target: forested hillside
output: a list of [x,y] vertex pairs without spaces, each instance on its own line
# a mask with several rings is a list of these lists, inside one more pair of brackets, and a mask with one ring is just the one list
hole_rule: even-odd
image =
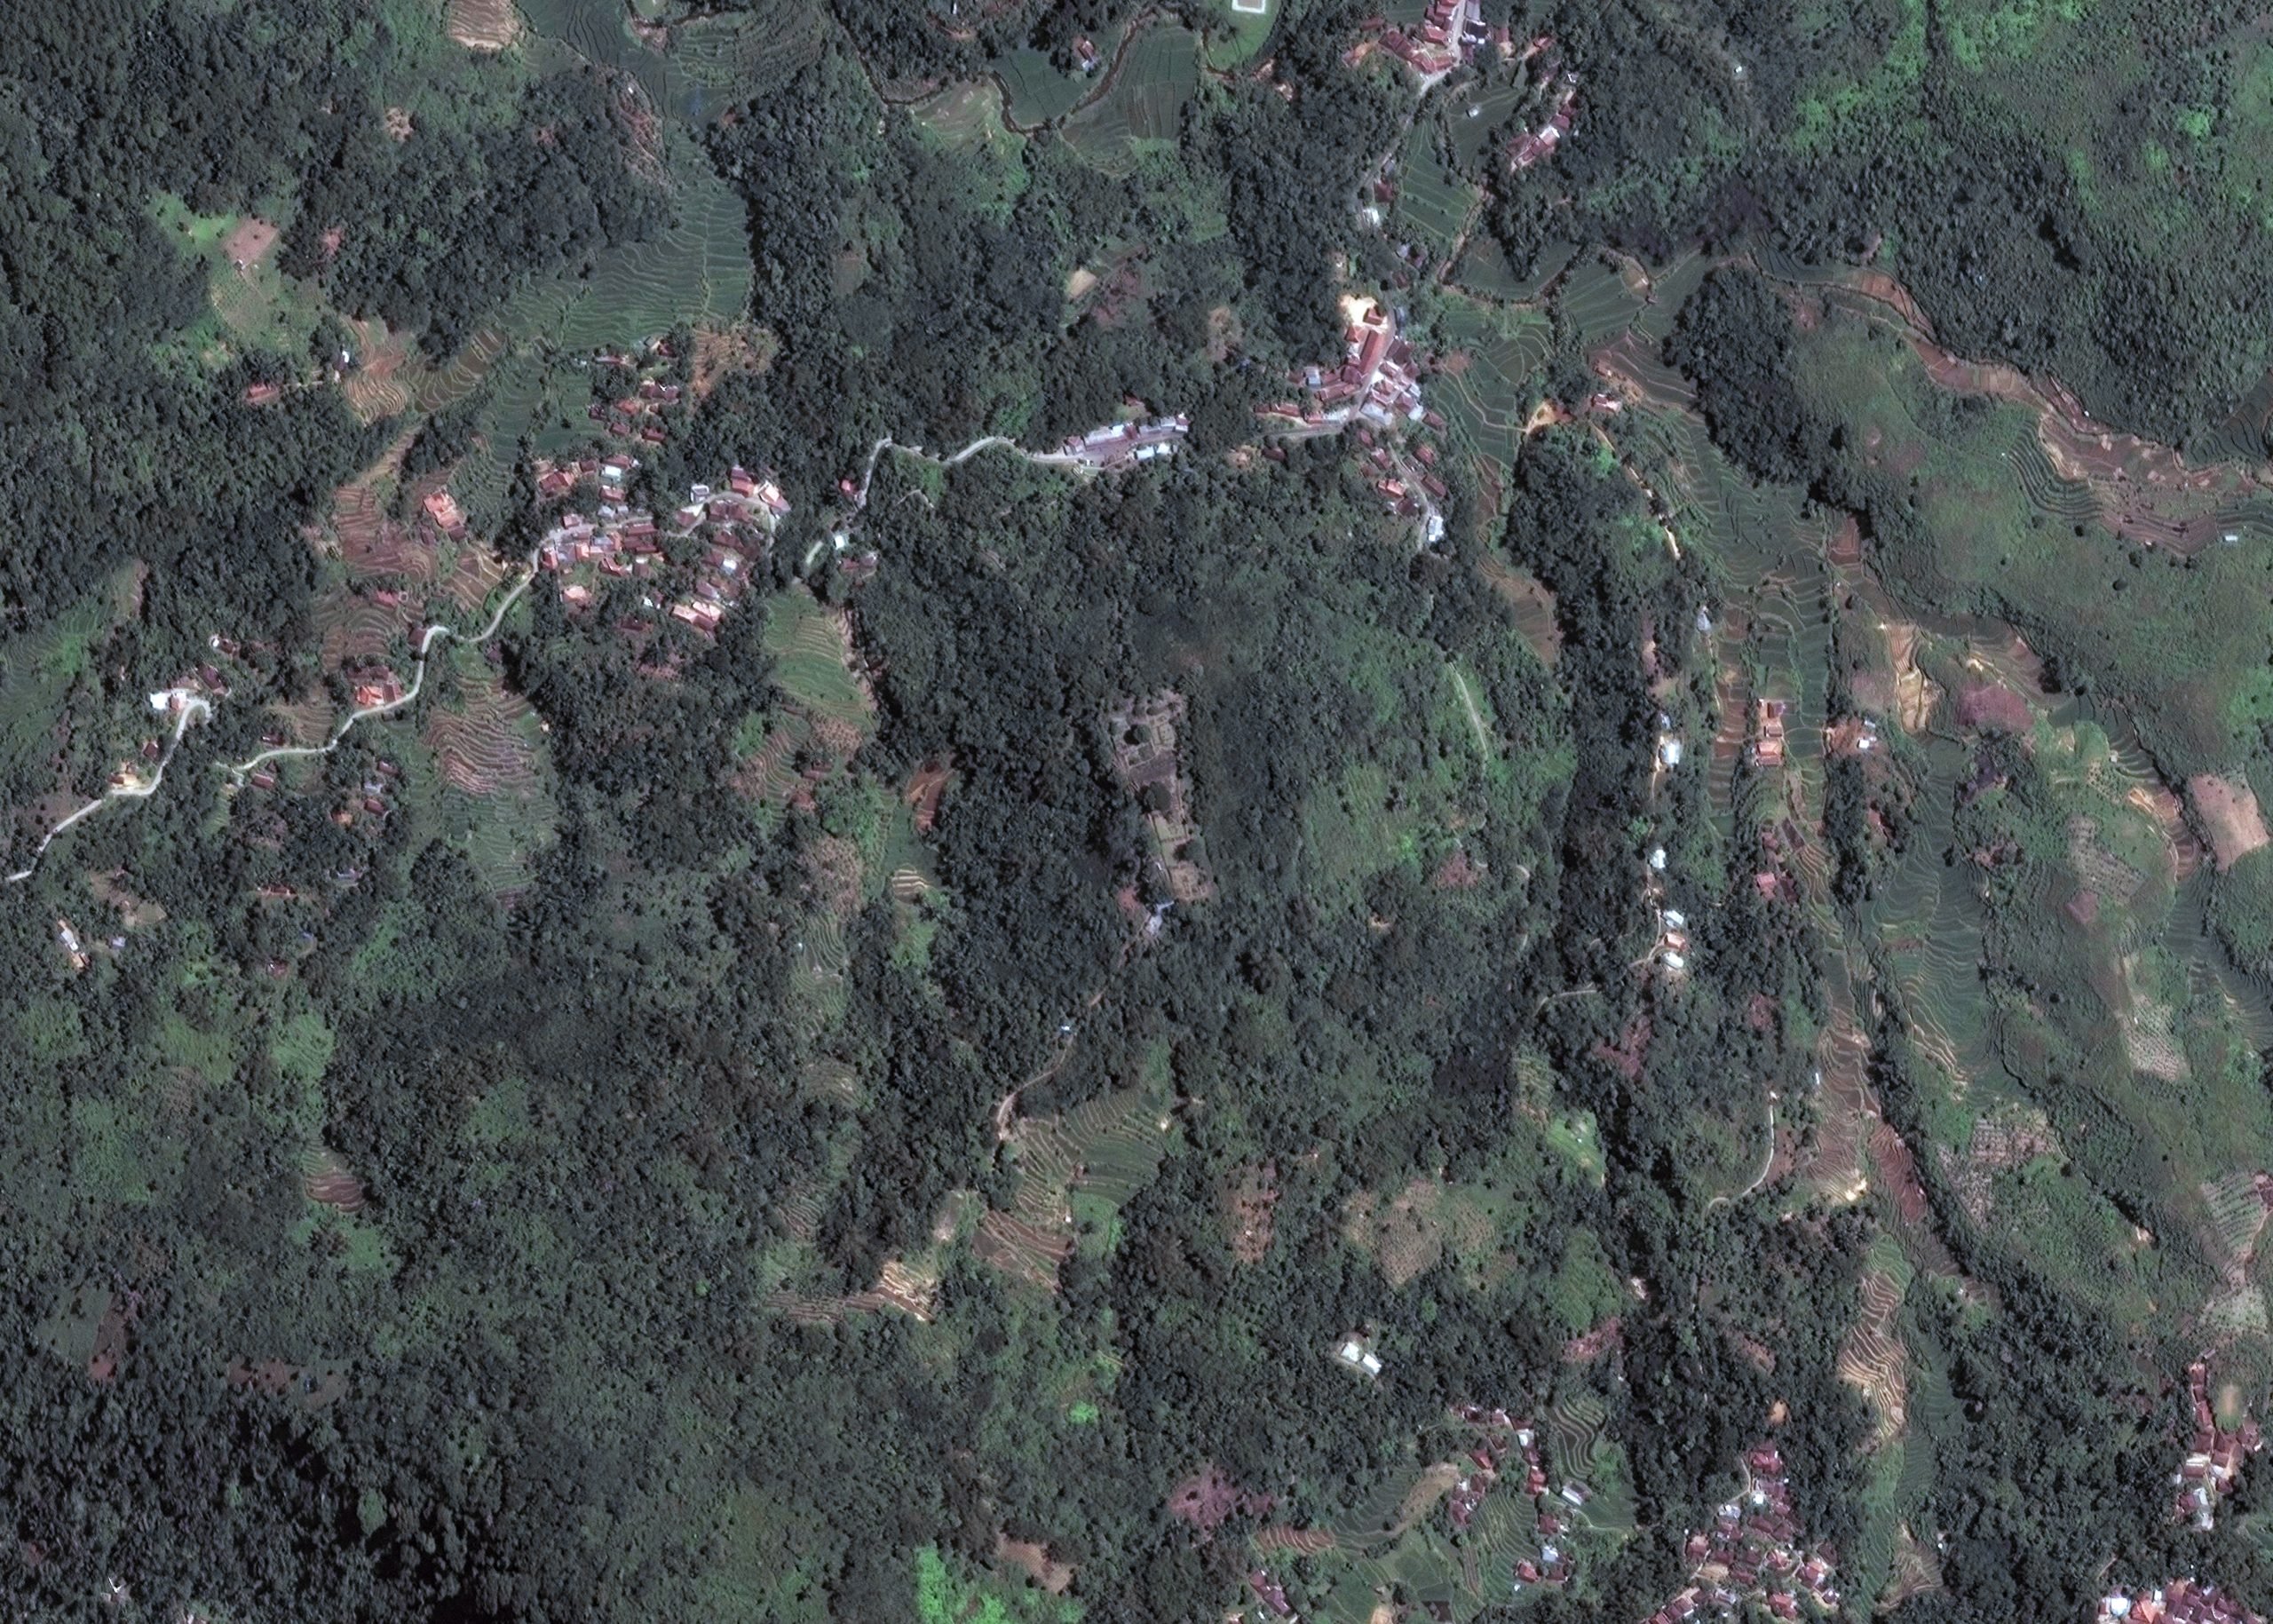
[[1481,1620],[2255,1619],[2273,1600],[2261,1422],[2273,1382],[2262,1243],[2273,1215],[2272,350],[2260,235],[2273,47],[2245,8],[2059,4],[1110,0],[119,0],[26,12],[0,64],[1,946],[17,989],[1,1018],[1,1592],[13,1614],[181,1620]]

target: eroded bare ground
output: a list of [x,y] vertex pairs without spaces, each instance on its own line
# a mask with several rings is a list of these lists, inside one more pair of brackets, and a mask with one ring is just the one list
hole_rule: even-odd
[[2246,784],[2227,777],[2205,773],[2189,779],[2186,787],[2187,798],[2210,842],[2218,872],[2225,872],[2242,858],[2273,841],[2254,794]]
[[501,51],[519,38],[521,29],[520,20],[511,0],[447,0],[445,11],[446,30],[452,40],[470,50],[486,53]]

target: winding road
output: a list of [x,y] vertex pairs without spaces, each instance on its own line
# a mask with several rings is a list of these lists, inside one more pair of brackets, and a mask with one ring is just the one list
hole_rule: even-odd
[[888,435],[880,439],[872,447],[854,502],[856,509],[865,508],[875,470],[884,451],[892,450],[943,467],[955,467],[981,451],[994,448],[1005,448],[1034,465],[1075,471],[1094,471],[1096,465],[1082,456],[1061,452],[1033,452],[1023,449],[1010,436],[986,435],[973,440],[957,452],[943,456],[927,453],[919,446],[901,445]]
[[[321,747],[273,747],[240,763],[225,764],[234,780],[242,785],[249,772],[268,761],[329,755],[358,723],[414,703],[422,691],[429,654],[438,641],[452,638],[477,646],[496,634],[507,612],[535,579],[537,555],[532,551],[525,563],[522,575],[500,600],[485,627],[470,635],[439,622],[428,625],[421,638],[414,663],[412,681],[404,693],[393,700],[350,712]],[[115,786],[76,809],[48,830],[25,867],[4,876],[4,883],[17,884],[31,878],[52,842],[79,822],[117,800],[147,800],[157,791],[191,724],[211,717],[214,706],[204,695],[175,689],[176,725],[149,780]]]
[[422,692],[428,655],[437,640],[452,638],[477,646],[495,635],[507,612],[535,580],[538,557],[533,551],[526,562],[523,575],[503,598],[485,627],[470,636],[439,622],[428,625],[422,636],[414,662],[412,681],[404,693],[393,700],[351,711],[321,747],[281,746],[265,750],[242,762],[226,766],[234,780],[242,784],[251,771],[270,761],[329,755],[357,724],[368,718],[386,714],[413,703]]

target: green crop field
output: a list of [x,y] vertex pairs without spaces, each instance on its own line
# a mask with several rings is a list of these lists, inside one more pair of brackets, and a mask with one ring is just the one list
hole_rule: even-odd
[[1408,143],[1398,178],[1398,195],[1388,226],[1391,232],[1426,249],[1433,259],[1447,257],[1463,236],[1481,199],[1474,187],[1447,166],[1436,152],[1430,131],[1422,126]]
[[1541,316],[1521,311],[1494,312],[1471,299],[1447,297],[1438,321],[1445,348],[1467,358],[1456,366],[1442,365],[1428,386],[1428,396],[1445,414],[1460,442],[1494,469],[1494,482],[1502,485],[1513,466],[1526,417],[1540,396],[1533,373],[1548,353],[1548,328]]
[[770,5],[764,10],[694,17],[672,28],[670,55],[677,113],[698,123],[738,101],[779,91],[800,69],[820,59],[827,37],[823,9],[813,4],[793,3]]
[[[1028,129],[1066,115],[1099,88],[1097,77],[1063,71],[1042,52],[1022,47],[994,59],[989,67],[1003,94],[1007,116]],[[1114,42],[1098,40],[1099,51],[1110,59]]]
[[837,614],[815,601],[804,589],[793,589],[770,601],[764,644],[778,661],[775,678],[786,694],[818,717],[866,727],[873,704],[846,665],[848,649]]
[[690,162],[674,166],[686,172],[674,198],[675,220],[670,228],[653,241],[622,245],[603,252],[590,277],[539,283],[514,300],[503,320],[518,335],[541,337],[562,349],[578,350],[625,342],[666,331],[679,321],[719,325],[741,319],[748,306],[752,276],[745,204],[726,181]]
[[516,0],[535,33],[573,51],[596,67],[624,72],[638,79],[652,102],[660,107],[671,107],[672,64],[631,35],[625,8],[615,0]]
[[1085,160],[1111,176],[1130,175],[1144,151],[1166,151],[1178,137],[1183,106],[1197,92],[1200,75],[1198,37],[1179,25],[1155,23],[1144,28],[1127,47],[1115,67],[1113,82],[1103,96],[1081,107],[1064,123],[1065,139]]

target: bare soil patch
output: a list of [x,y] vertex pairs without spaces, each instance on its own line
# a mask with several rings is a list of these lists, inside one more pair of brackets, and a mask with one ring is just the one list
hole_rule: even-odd
[[1011,1541],[1005,1533],[999,1533],[996,1549],[997,1560],[1013,1564],[1026,1573],[1035,1584],[1052,1596],[1062,1595],[1069,1588],[1076,1572],[1072,1565],[1049,1560],[1047,1547],[1040,1542]]
[[1590,1364],[1606,1353],[1622,1346],[1622,1319],[1613,1315],[1585,1334],[1567,1340],[1563,1350],[1564,1363],[1573,1366]]
[[943,756],[924,760],[901,793],[911,810],[913,822],[919,833],[929,834],[934,828],[941,804],[954,776],[952,756]]
[[237,269],[249,270],[257,267],[273,250],[280,234],[280,227],[257,217],[248,216],[223,237],[221,245],[224,252]]
[[2199,774],[2187,780],[2187,795],[2211,844],[2218,871],[2229,871],[2241,858],[2273,842],[2253,792],[2246,785],[2214,774]]
[[408,109],[397,106],[388,106],[383,113],[383,124],[388,137],[398,143],[407,142],[415,131],[414,122]]
[[1176,1485],[1170,1493],[1167,1506],[1168,1515],[1204,1533],[1210,1533],[1237,1511],[1255,1516],[1266,1514],[1273,1503],[1273,1497],[1266,1493],[1242,1491],[1223,1469],[1211,1461]]
[[483,52],[499,51],[519,38],[522,25],[511,0],[448,0],[445,9],[445,29],[453,41],[470,50]]
[[703,399],[726,376],[737,374],[760,375],[767,369],[779,349],[779,340],[771,330],[748,323],[736,323],[725,328],[707,328],[696,329],[690,387],[696,399]]
[[1225,362],[1243,341],[1243,330],[1236,314],[1229,305],[1217,305],[1208,312],[1206,351],[1211,362],[1221,365]]
[[1963,688],[1957,697],[1957,716],[1961,726],[1988,733],[2025,733],[2032,725],[2033,716],[2024,696],[1996,682],[1980,682]]
[[1242,1168],[1227,1181],[1222,1200],[1227,1240],[1237,1260],[1245,1264],[1259,1264],[1267,1256],[1275,1239],[1274,1209],[1280,1196],[1274,1163],[1267,1161]]

